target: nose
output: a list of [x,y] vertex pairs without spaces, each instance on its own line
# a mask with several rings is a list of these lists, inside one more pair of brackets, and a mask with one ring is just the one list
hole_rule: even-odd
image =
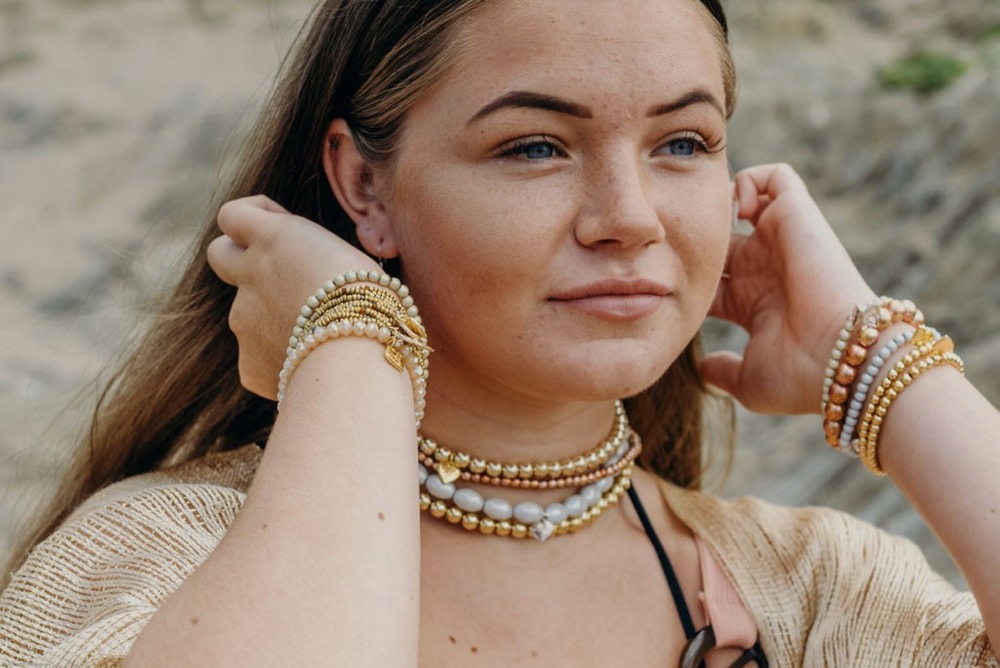
[[615,246],[625,249],[638,249],[665,239],[665,231],[654,203],[650,180],[636,160],[625,158],[596,165],[585,181],[586,204],[579,213],[575,229],[576,241],[585,246]]

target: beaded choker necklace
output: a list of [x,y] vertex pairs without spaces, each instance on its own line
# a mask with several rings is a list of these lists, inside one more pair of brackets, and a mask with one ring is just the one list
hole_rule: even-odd
[[[421,510],[471,531],[520,539],[530,536],[541,542],[553,536],[574,533],[593,522],[605,511],[615,506],[631,485],[631,472],[642,447],[639,437],[631,430],[622,403],[615,401],[615,424],[606,439],[591,451],[574,458],[553,462],[510,464],[488,461],[442,447],[432,440],[419,436],[418,473],[421,490],[419,501]],[[476,483],[528,489],[557,489],[575,487],[580,488],[561,502],[552,503],[545,507],[529,500],[514,504],[500,497],[485,498],[473,488],[457,487],[454,483],[459,479]]]

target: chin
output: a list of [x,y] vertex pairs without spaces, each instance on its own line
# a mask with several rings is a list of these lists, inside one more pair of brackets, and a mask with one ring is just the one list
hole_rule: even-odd
[[622,399],[636,395],[652,386],[666,371],[681,351],[671,356],[662,349],[652,352],[648,350],[624,349],[617,345],[613,350],[593,351],[585,355],[585,360],[568,361],[557,366],[545,384],[569,400],[592,401]]

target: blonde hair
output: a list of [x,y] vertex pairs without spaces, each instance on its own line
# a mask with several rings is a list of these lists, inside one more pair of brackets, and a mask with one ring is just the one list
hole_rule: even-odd
[[[363,156],[375,163],[391,159],[407,113],[419,95],[445,74],[450,64],[457,25],[488,0],[328,0],[317,7],[284,64],[278,84],[244,148],[242,158],[217,203],[262,192],[297,214],[312,219],[359,247],[354,226],[341,209],[322,174],[321,153],[325,132],[332,118],[347,118]],[[204,250],[220,232],[211,216],[184,273],[147,329],[100,390],[91,422],[58,494],[12,555],[3,579],[22,563],[31,548],[50,534],[83,499],[116,480],[255,442],[265,442],[275,417],[275,404],[243,389],[237,373],[237,343],[226,322],[235,290],[218,279],[207,266]],[[697,338],[655,385],[626,402],[633,425],[646,443],[642,464],[681,486],[699,486],[702,475],[701,450],[706,405],[714,400],[697,374],[700,345]],[[735,72],[728,49],[724,21],[707,9],[719,45],[729,112],[735,93]]]

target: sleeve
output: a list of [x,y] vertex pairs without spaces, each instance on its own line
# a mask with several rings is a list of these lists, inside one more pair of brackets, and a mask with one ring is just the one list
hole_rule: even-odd
[[816,581],[820,586],[812,632],[807,643],[813,656],[834,665],[1000,666],[991,646],[979,609],[971,593],[959,591],[931,569],[917,546],[908,540],[887,533],[847,515],[827,510],[810,528],[810,535],[822,552]]
[[804,645],[800,655],[805,665],[858,666],[1000,666],[986,633],[986,627],[972,593],[958,591],[932,569],[917,546],[909,540],[888,533],[846,514],[831,510],[810,508],[792,512],[793,524],[780,539],[771,533],[772,546],[779,546],[789,579],[784,583],[795,591],[799,604],[794,608],[803,612]]
[[246,496],[240,491],[219,485],[175,483],[149,488],[112,499],[72,518],[33,550],[0,598],[0,666],[119,666],[143,627],[165,599],[209,556],[233,521]]
[[919,548],[910,541],[888,533],[845,513],[825,508],[784,508],[752,497],[730,501],[665,486],[670,506],[709,546],[754,618],[764,650],[773,666],[975,666],[1000,667],[973,594],[958,591],[930,568]]

